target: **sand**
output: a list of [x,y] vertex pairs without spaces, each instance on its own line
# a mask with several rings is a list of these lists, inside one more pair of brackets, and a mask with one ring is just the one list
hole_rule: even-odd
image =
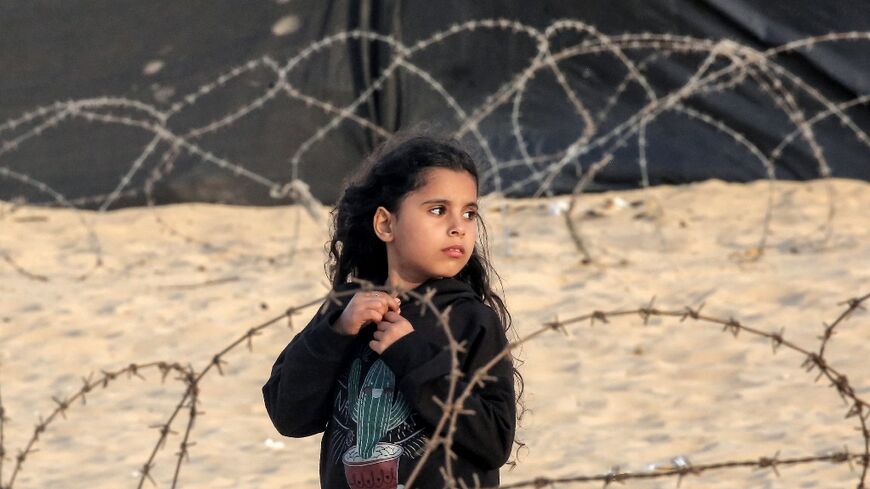
[[[260,208],[197,204],[125,209],[102,213],[0,204],[0,248],[13,262],[0,261],[0,394],[9,420],[4,424],[5,459],[0,485],[7,482],[17,453],[25,447],[37,422],[82,386],[82,378],[135,363],[178,362],[201,372],[215,355],[252,328],[294,306],[316,299],[328,290],[323,264],[327,227],[296,206]],[[767,248],[759,261],[742,263],[731,256],[759,243],[769,183],[731,184],[719,181],[581,196],[577,217],[595,264],[583,265],[563,222],[564,196],[537,200],[484,199],[483,216],[487,221],[494,260],[519,337],[535,331],[543,322],[602,310],[635,309],[655,298],[656,308],[675,309],[705,303],[703,313],[737,320],[763,331],[784,331],[785,339],[815,350],[825,322],[833,321],[847,306],[837,303],[870,292],[870,185],[851,179],[807,182],[777,182]],[[633,314],[604,323],[571,325],[567,336],[554,331],[525,344],[520,351],[527,409],[517,434],[525,444],[515,470],[502,469],[503,482],[604,473],[614,465],[632,471],[682,455],[697,464],[773,456],[784,458],[864,449],[855,418],[844,419],[848,407],[825,381],[802,369],[803,356],[782,348],[774,355],[769,340],[742,333],[736,338],[717,325],[653,316],[647,325]],[[200,382],[199,415],[191,433],[190,458],[181,466],[181,488],[317,487],[320,435],[298,440],[280,436],[269,422],[260,391],[277,354],[315,311],[313,306],[297,317],[294,331],[282,320],[254,338],[252,352],[243,344],[227,354],[222,376],[213,370]],[[167,421],[181,398],[185,384],[154,370],[96,389],[50,424],[18,473],[15,488],[79,487],[100,488],[135,487],[160,433],[153,427]],[[816,463],[779,468],[779,479],[772,471],[743,468],[713,471],[682,480],[681,487],[855,488],[859,473],[841,464]],[[838,328],[826,351],[829,362],[848,376],[858,395],[869,400],[870,315],[861,310]],[[159,451],[152,474],[159,487],[170,487],[187,412],[174,422],[166,447]],[[810,244],[823,236],[828,210],[826,184],[835,191],[836,206],[831,237],[822,251]],[[624,487],[676,487],[676,478],[630,482]],[[92,270],[96,259],[87,225],[99,241],[102,265]],[[589,483],[558,487],[601,487]],[[84,282],[74,277],[90,271]]]

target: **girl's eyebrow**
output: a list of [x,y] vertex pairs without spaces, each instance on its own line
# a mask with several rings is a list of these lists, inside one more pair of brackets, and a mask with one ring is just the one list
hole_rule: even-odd
[[[442,198],[438,198],[436,199],[432,199],[425,201],[421,203],[421,206],[424,205],[435,203],[442,204],[450,204],[450,200]],[[464,206],[469,206],[477,208],[478,204],[475,202],[469,202]]]

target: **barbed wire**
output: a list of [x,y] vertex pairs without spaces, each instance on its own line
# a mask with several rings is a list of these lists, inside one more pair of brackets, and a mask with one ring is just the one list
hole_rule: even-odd
[[833,368],[824,357],[825,346],[835,333],[835,328],[859,309],[865,309],[862,304],[870,298],[870,293],[851,298],[837,304],[849,306],[830,324],[825,324],[818,353],[784,339],[784,327],[778,331],[767,333],[745,325],[732,317],[725,319],[700,314],[704,303],[693,309],[687,305],[681,310],[660,310],[653,307],[655,296],[647,306],[637,309],[607,312],[596,310],[591,313],[564,320],[555,320],[507,347],[503,352],[475,372],[469,385],[485,382],[484,373],[511,349],[549,330],[556,330],[566,333],[566,325],[589,320],[590,327],[597,321],[607,323],[609,318],[630,315],[640,315],[645,325],[652,316],[680,317],[680,323],[687,319],[723,325],[722,331],[731,333],[735,339],[741,331],[770,339],[773,353],[783,346],[801,354],[805,357],[801,365],[808,373],[817,368],[819,373],[814,382],[826,376],[843,401],[850,405],[845,418],[857,417],[864,444],[862,454],[850,454],[846,446],[843,451],[823,456],[807,456],[778,460],[779,451],[771,457],[763,456],[754,461],[739,460],[693,465],[684,457],[679,457],[672,461],[674,466],[659,467],[651,473],[620,472],[618,465],[603,475],[578,476],[556,479],[541,477],[500,487],[545,487],[560,482],[580,482],[603,481],[605,487],[614,481],[671,476],[678,476],[678,486],[683,477],[690,474],[696,475],[709,470],[749,466],[760,468],[770,467],[778,477],[777,465],[790,465],[824,461],[835,463],[848,463],[851,469],[854,461],[863,466],[856,488],[864,489],[870,457],[870,430],[867,425],[870,414],[870,403],[857,396],[846,375]]
[[[677,477],[678,483],[687,475],[695,475],[708,471],[740,467],[771,468],[779,477],[778,466],[823,462],[857,464],[863,466],[856,488],[864,489],[870,452],[870,430],[867,423],[870,412],[870,405],[856,394],[846,375],[833,367],[825,357],[825,349],[837,328],[870,298],[870,293],[838,303],[848,306],[832,323],[825,323],[818,351],[800,346],[784,337],[784,328],[768,333],[746,325],[733,317],[723,318],[701,314],[704,303],[694,308],[685,305],[682,309],[665,310],[654,307],[655,296],[643,307],[627,310],[603,311],[599,310],[566,319],[545,322],[539,329],[509,344],[498,354],[468,376],[466,387],[460,391],[457,386],[466,374],[459,368],[459,353],[464,350],[464,345],[456,341],[449,326],[451,308],[439,309],[432,300],[436,290],[430,287],[423,293],[376,285],[365,280],[355,279],[363,291],[382,290],[419,303],[421,310],[433,313],[446,335],[451,353],[450,383],[446,399],[431,399],[441,407],[443,413],[405,485],[407,489],[411,488],[422,467],[438,447],[444,448],[445,457],[442,473],[447,488],[481,487],[479,483],[472,486],[463,481],[456,481],[452,475],[452,459],[457,456],[451,447],[459,416],[474,414],[463,404],[474,389],[494,379],[487,372],[520,345],[552,331],[567,333],[567,326],[588,321],[591,328],[597,322],[607,323],[612,318],[639,316],[645,326],[652,316],[679,318],[680,323],[688,319],[723,326],[722,331],[731,333],[735,339],[741,331],[769,339],[774,355],[781,346],[804,356],[802,367],[808,372],[819,369],[815,382],[825,376],[849,408],[845,418],[857,417],[864,443],[863,454],[851,454],[846,446],[842,452],[778,459],[779,453],[750,460],[733,460],[694,465],[683,456],[673,459],[671,465],[658,467],[646,472],[621,472],[617,466],[602,474],[559,478],[541,477],[501,487],[544,487],[557,483],[580,482],[605,482],[605,487],[612,482],[646,478]],[[294,329],[293,316],[312,305],[321,304],[321,312],[332,302],[341,306],[339,298],[354,294],[359,290],[330,291],[324,297],[286,309],[284,313],[253,327],[211,357],[210,362],[198,372],[192,365],[183,366],[180,362],[133,363],[116,371],[101,370],[102,376],[94,379],[92,373],[82,379],[83,384],[77,392],[66,398],[51,397],[57,408],[45,419],[40,418],[26,446],[18,452],[10,479],[4,484],[2,478],[2,464],[6,451],[3,444],[4,424],[8,419],[0,396],[0,489],[12,489],[25,461],[38,450],[34,448],[40,436],[58,416],[66,418],[66,413],[79,398],[85,405],[87,395],[100,385],[103,389],[124,374],[145,379],[141,372],[160,370],[162,383],[172,371],[179,375],[174,379],[185,383],[186,390],[165,423],[149,426],[159,431],[159,436],[148,458],[139,470],[138,488],[142,488],[146,478],[156,485],[152,475],[158,451],[165,447],[169,434],[179,434],[171,426],[184,408],[188,409],[187,422],[179,444],[171,487],[177,487],[182,465],[192,445],[191,434],[196,417],[204,413],[197,410],[200,381],[214,368],[222,376],[226,356],[243,343],[253,352],[253,338],[267,328],[285,321],[289,329]]]
[[[650,187],[648,128],[664,114],[678,114],[711,128],[751,156],[770,183],[758,243],[730,256],[739,261],[756,261],[768,250],[777,165],[788,147],[799,142],[808,145],[820,178],[825,181],[834,175],[814,128],[833,118],[864,147],[870,148],[870,137],[845,111],[870,103],[870,94],[843,101],[833,101],[775,60],[782,55],[822,43],[870,41],[870,32],[834,33],[797,40],[761,52],[734,41],[650,33],[606,35],[587,23],[571,19],[557,20],[542,30],[508,19],[483,19],[457,24],[410,45],[391,36],[360,30],[342,32],[320,39],[283,62],[266,55],[231,68],[162,110],[158,106],[121,96],[105,96],[52,102],[0,123],[0,176],[49,199],[31,202],[19,195],[0,196],[0,220],[15,219],[15,213],[29,205],[73,209],[94,260],[87,270],[67,276],[50,276],[21,264],[11,251],[0,248],[0,258],[25,279],[46,282],[60,277],[82,283],[104,267],[104,252],[91,214],[80,207],[97,205],[96,214],[108,212],[121,198],[144,197],[154,221],[173,237],[208,251],[213,256],[274,263],[295,258],[303,214],[322,227],[324,209],[298,175],[313,147],[324,143],[346,121],[386,139],[392,133],[356,111],[400,72],[427,86],[445,104],[457,127],[452,137],[470,137],[483,153],[481,183],[491,182],[496,197],[535,187],[535,197],[552,194],[554,180],[572,167],[578,177],[562,217],[583,263],[600,265],[601,256],[613,250],[589,248],[577,218],[579,200],[602,170],[617,160],[619,150],[636,143],[641,188]],[[448,336],[452,365],[449,397],[435,400],[444,413],[406,487],[410,489],[424,462],[441,446],[446,454],[442,474],[448,488],[470,487],[467,482],[453,480],[452,444],[459,416],[469,415],[462,405],[475,388],[490,380],[486,370],[521,344],[550,331],[566,331],[567,325],[640,315],[645,323],[652,316],[676,317],[720,325],[736,337],[740,331],[770,339],[774,354],[781,345],[803,356],[802,368],[818,371],[816,382],[825,376],[849,407],[846,418],[857,417],[864,444],[862,453],[851,453],[848,448],[829,454],[779,458],[779,454],[696,464],[681,456],[645,472],[631,472],[615,466],[602,474],[562,477],[541,476],[501,487],[547,487],[558,483],[621,482],[632,479],[676,477],[678,487],[684,476],[737,467],[769,468],[778,476],[778,467],[823,462],[863,466],[856,487],[865,488],[869,449],[867,402],[857,396],[846,375],[830,365],[824,354],[836,327],[864,303],[870,294],[847,300],[848,308],[823,330],[818,350],[801,347],[783,337],[784,330],[768,334],[734,320],[701,315],[701,307],[662,311],[650,304],[633,310],[592,313],[548,324],[512,344],[482,369],[470,374],[465,390],[458,391],[459,380],[466,380],[457,363],[462,347],[448,329],[449,311],[438,311],[428,294],[405,293],[435,314]],[[271,199],[295,202],[291,237],[284,252],[268,255],[255,254],[244,245],[219,245],[181,230],[159,213],[155,186],[172,178],[180,156],[188,156],[260,186]],[[210,363],[197,370],[190,363],[170,362],[132,363],[123,368],[82,377],[82,386],[71,397],[51,397],[56,407],[46,419],[40,417],[28,442],[14,457],[10,478],[4,483],[5,438],[4,423],[10,420],[0,398],[0,489],[12,489],[28,457],[35,456],[40,436],[80,400],[124,376],[146,378],[141,374],[159,370],[163,382],[171,372],[186,389],[164,422],[150,427],[159,430],[155,445],[137,472],[139,489],[154,475],[158,455],[173,435],[180,435],[171,485],[177,487],[183,464],[189,458],[196,418],[204,413],[198,409],[200,381],[214,369],[222,376],[226,357],[244,342],[252,352],[253,337],[285,320],[292,330],[294,315],[311,306],[347,295],[332,292],[319,299],[287,309],[284,313],[250,329],[212,357]],[[14,152],[73,121],[98,126],[133,128],[151,136],[114,187],[102,194],[69,197],[30,173],[1,164]],[[485,30],[528,36],[536,48],[523,69],[473,107],[464,107],[444,83],[436,78],[420,53],[450,38]],[[330,118],[287,157],[288,176],[268,176],[252,169],[249,162],[233,160],[205,148],[203,137],[223,130],[285,96],[321,111]],[[354,100],[343,105],[311,95],[289,78],[319,56],[352,41],[383,43],[392,55],[386,67]],[[757,89],[790,122],[770,151],[731,125],[687,103],[695,97],[717,94],[747,86]],[[552,75],[579,121],[573,142],[550,154],[536,154],[524,118],[524,106],[543,75]],[[239,78],[261,71],[274,77],[268,88],[247,103],[192,127],[178,127],[177,118]],[[623,78],[613,81],[614,90],[597,110],[572,87],[571,71],[559,66],[586,55],[610,55],[626,70]],[[664,90],[648,78],[649,68],[676,53],[704,56],[680,87]],[[516,153],[498,158],[480,127],[507,107]],[[823,249],[832,237],[837,198],[832,185],[826,184],[827,212],[820,238],[809,245]],[[643,91],[643,107],[626,117],[614,110],[635,85]],[[564,33],[582,34],[584,40],[562,47],[557,42]],[[507,247],[511,222],[502,199],[504,242]],[[648,214],[659,233],[663,206],[655,201],[659,209]],[[504,174],[523,168],[525,176],[504,180]],[[146,266],[146,258],[126,267]],[[172,427],[187,421],[181,434]],[[805,99],[822,108],[814,112]],[[377,289],[363,280],[363,289]],[[209,285],[212,281],[184,287]]]
[[[759,260],[767,246],[776,176],[774,164],[798,137],[809,146],[821,179],[829,178],[832,171],[813,129],[816,124],[834,116],[861,144],[870,149],[870,137],[844,110],[868,103],[867,94],[842,102],[834,102],[776,61],[775,57],[823,43],[870,41],[870,31],[833,33],[796,40],[761,52],[730,39],[716,40],[668,34],[634,33],[608,36],[587,23],[574,19],[559,19],[542,30],[510,19],[483,19],[454,24],[408,46],[392,36],[361,30],[342,31],[311,43],[283,63],[265,55],[232,68],[171,104],[168,109],[121,96],[105,96],[55,102],[29,110],[0,124],[0,160],[32,140],[70,121],[135,128],[152,136],[113,189],[105,194],[69,198],[36,177],[1,165],[0,175],[51,199],[31,204],[78,208],[99,202],[98,212],[106,212],[119,198],[146,195],[146,206],[155,208],[154,185],[170,177],[175,159],[184,154],[261,186],[271,198],[301,203],[313,220],[322,221],[321,207],[299,176],[299,168],[312,147],[323,143],[342,123],[349,122],[387,139],[391,132],[355,112],[401,70],[428,86],[450,110],[459,128],[451,135],[460,139],[469,133],[484,155],[481,184],[492,180],[494,194],[507,195],[531,185],[537,187],[533,196],[550,195],[553,182],[566,166],[573,165],[579,178],[571,194],[572,203],[594,181],[595,175],[616,160],[616,152],[636,138],[641,188],[649,188],[647,128],[666,112],[682,114],[711,127],[747,151],[761,164],[770,183],[758,244],[734,255],[739,260]],[[422,64],[428,58],[418,53],[454,37],[487,30],[526,36],[536,45],[527,67],[471,109],[464,108],[445,86]],[[198,142],[203,136],[221,131],[283,96],[320,110],[332,117],[288,156],[289,180],[283,181],[258,173],[246,165],[211,152]],[[383,43],[392,55],[388,65],[351,103],[341,106],[306,93],[288,79],[322,53],[352,41]],[[794,126],[767,154],[757,143],[724,121],[685,104],[691,98],[735,89],[751,81]],[[523,103],[536,77],[550,72],[581,122],[577,138],[564,149],[549,155],[532,155],[523,123]],[[596,115],[571,85],[569,76],[559,65],[582,55],[610,54],[627,72]],[[275,76],[267,89],[253,100],[196,127],[174,128],[174,118],[239,78],[263,70]],[[676,53],[707,55],[681,87],[662,92],[644,75],[653,62]],[[479,126],[505,104],[510,104],[510,122],[519,158],[498,160]],[[253,256],[242,247],[217,247],[179,231],[155,212],[155,219],[174,236],[229,257],[246,257],[258,262],[291,259],[297,248],[274,256]],[[622,121],[611,116],[628,88],[635,84],[643,90],[646,105]],[[102,266],[102,252],[97,234],[87,219],[81,219],[95,257],[93,266],[83,274],[66,278],[83,281]],[[826,186],[828,211],[820,239],[811,245],[822,249],[832,237],[836,198],[832,185]],[[564,218],[585,264],[596,260],[586,243],[570,212]],[[15,271],[30,279],[46,281],[52,278],[20,265],[8,251],[0,249],[0,255]],[[555,51],[558,36],[572,32],[589,38]],[[154,157],[159,161],[140,188],[132,188],[133,180]],[[521,166],[528,174],[503,183],[501,173]],[[824,109],[812,114],[798,100],[807,96]],[[582,159],[599,150],[584,174]],[[504,222],[504,242],[507,247],[510,222]],[[637,63],[628,53],[645,54]],[[713,70],[717,62],[724,60],[727,65]],[[0,199],[13,200],[17,197],[0,195]]]

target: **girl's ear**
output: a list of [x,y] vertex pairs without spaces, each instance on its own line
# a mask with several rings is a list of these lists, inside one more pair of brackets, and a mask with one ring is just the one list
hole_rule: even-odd
[[373,221],[373,229],[378,238],[385,242],[391,242],[394,238],[392,229],[393,225],[393,215],[387,210],[383,206],[379,206],[374,214]]

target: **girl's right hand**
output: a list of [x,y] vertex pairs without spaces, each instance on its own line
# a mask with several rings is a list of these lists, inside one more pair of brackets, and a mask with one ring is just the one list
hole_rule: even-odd
[[341,335],[357,335],[360,329],[368,322],[378,322],[383,320],[383,316],[390,310],[400,313],[400,298],[391,296],[383,291],[360,291],[355,293],[337,321],[332,328]]

